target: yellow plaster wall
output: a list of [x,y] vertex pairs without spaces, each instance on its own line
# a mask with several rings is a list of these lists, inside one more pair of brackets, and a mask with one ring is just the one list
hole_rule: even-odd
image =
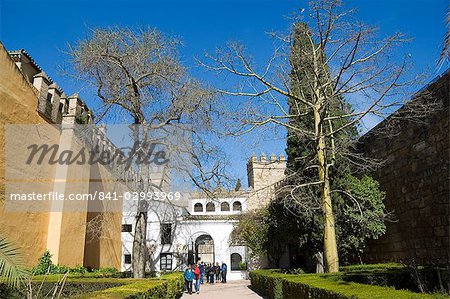
[[[122,217],[121,208],[123,204],[122,199],[118,197],[119,201],[107,201],[103,202],[103,209],[109,212],[99,213],[88,213],[88,221],[96,221],[100,217],[102,221],[101,225],[93,225],[94,229],[90,228],[87,229],[85,263],[85,265],[93,268],[104,267],[110,267],[120,269],[121,263],[122,248],[121,237],[121,229]],[[115,192],[119,195],[126,191],[126,187],[122,184],[109,180],[111,176],[108,170],[102,165],[91,167],[91,179],[98,182],[98,178],[102,178],[101,182],[90,184],[90,193],[93,193],[95,190],[99,192]]]
[[[5,159],[4,155],[5,139],[5,124],[27,124],[32,123],[36,124],[47,123],[36,113],[37,101],[37,96],[35,91],[25,79],[10,58],[2,44],[0,42],[0,184],[3,190],[5,175]],[[0,234],[21,247],[26,263],[30,266],[35,264],[45,249],[47,236],[48,213],[30,213],[6,212],[3,204],[0,204]]]
[[[86,212],[66,212],[62,213],[59,227],[49,227],[50,212],[9,212],[5,210],[4,204],[0,202],[0,234],[20,247],[28,267],[36,264],[38,259],[52,241],[59,251],[55,258],[55,262],[61,265],[74,266],[80,265],[100,267],[111,267],[120,268],[121,256],[121,213],[120,208],[116,208],[114,213],[107,213],[103,225],[102,237],[97,241],[97,245],[93,246],[86,242],[86,222],[91,215]],[[3,191],[5,179],[5,158],[4,154],[5,142],[5,124],[44,124],[48,123],[37,113],[37,92],[24,77],[10,58],[4,47],[0,42],[0,186]],[[81,178],[85,183],[69,186],[65,192],[87,192],[93,188],[88,182],[92,174],[89,166],[83,165],[69,169],[68,178]],[[50,178],[56,169],[48,166],[44,169],[36,169],[37,172],[47,172]],[[107,170],[102,165],[99,172],[102,179],[111,177]],[[123,186],[119,184],[115,186],[107,186],[107,190],[125,190]],[[40,191],[52,191],[54,187],[53,183],[49,183],[48,186],[42,186]],[[53,239],[51,235],[58,235],[60,240]],[[80,147],[75,141],[74,147]],[[50,239],[48,232],[50,228],[51,232]],[[48,133],[51,135],[57,131]]]

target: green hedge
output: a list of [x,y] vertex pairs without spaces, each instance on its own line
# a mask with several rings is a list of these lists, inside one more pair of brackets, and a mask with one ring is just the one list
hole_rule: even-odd
[[[69,277],[65,285],[62,294],[62,298],[71,298],[81,294],[93,292],[104,289],[107,289],[123,285],[123,284],[128,283],[120,279],[90,278]],[[32,284],[34,295],[41,288],[39,298],[51,298],[51,294],[56,284],[62,276],[56,277],[58,275],[50,275],[43,283],[39,276],[32,279],[31,285]],[[26,287],[23,283],[19,288],[11,288],[0,282],[0,298],[17,299],[21,299],[26,298]]]
[[[393,287],[397,289],[404,289],[419,293],[419,289],[411,270],[401,264],[389,263],[387,264],[371,264],[347,266],[340,269],[344,274],[342,279],[345,281],[373,285]],[[441,290],[441,288],[448,288],[447,281],[450,281],[450,278],[448,269],[425,266],[421,266],[416,269],[422,285],[427,292],[437,292]]]
[[379,263],[377,264],[357,264],[349,266],[341,266],[340,269],[341,272],[347,272],[345,273],[355,272],[368,271],[381,272],[397,270],[404,269],[404,265],[397,263]]
[[262,296],[272,299],[301,299],[305,298],[324,299],[389,299],[393,298],[400,299],[413,299],[450,298],[449,296],[443,295],[420,294],[402,290],[396,290],[392,288],[369,285],[343,281],[341,273],[335,274],[304,274],[296,275],[279,273],[277,270],[257,270],[250,272],[250,276],[252,288]]
[[[89,299],[87,298],[130,299],[172,299],[181,297],[183,289],[184,280],[181,272],[165,274],[157,278],[141,279],[102,277],[97,277],[93,274],[83,275],[78,274],[69,276],[63,290],[62,297],[66,298]],[[26,292],[24,285],[19,289],[10,289],[0,282],[0,298],[17,299],[26,298]],[[55,284],[61,279],[62,275],[49,275],[45,277],[45,281],[42,287],[41,295],[45,295],[54,288]],[[44,276],[34,276],[32,283],[35,291],[41,286]]]
[[79,299],[98,298],[117,299],[173,299],[181,297],[183,290],[184,280],[181,273],[171,273],[157,278],[143,279],[127,279],[128,283],[115,287],[90,293],[86,293],[75,298]]

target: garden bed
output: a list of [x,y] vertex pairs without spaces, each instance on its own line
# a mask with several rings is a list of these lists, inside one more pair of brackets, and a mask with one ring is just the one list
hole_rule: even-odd
[[421,299],[442,298],[449,299],[450,297],[446,295],[436,294],[422,294],[404,290],[397,290],[393,288],[371,285],[367,285],[343,280],[344,273],[330,274],[302,274],[298,275],[288,274],[283,274],[276,270],[257,270],[250,272],[250,276],[252,288],[259,294],[270,299],[301,299],[305,298],[326,299],[388,299],[392,298],[401,299]]
[[373,285],[392,287],[396,289],[404,289],[416,292],[420,292],[419,283],[420,282],[421,287],[427,292],[449,291],[450,274],[448,269],[435,267],[425,267],[421,266],[414,268],[405,267],[404,265],[392,263],[386,264],[372,264],[341,267],[343,274],[342,279],[345,281]]
[[[160,277],[147,279],[116,278],[112,277],[99,277],[96,275],[73,275],[69,276],[62,292],[62,298],[74,298],[81,299],[94,298],[129,299],[133,298],[140,299],[148,298],[161,299],[172,299],[181,297],[183,286],[183,279],[181,273],[171,273]],[[17,299],[21,299],[26,297],[25,286],[22,285],[20,289],[14,289],[8,288],[0,283],[0,298]],[[40,292],[41,295],[50,295],[42,298],[50,298],[53,289],[56,283],[61,279],[62,275],[48,275],[45,279]],[[38,290],[44,277],[42,276],[33,277],[32,283],[34,293]]]

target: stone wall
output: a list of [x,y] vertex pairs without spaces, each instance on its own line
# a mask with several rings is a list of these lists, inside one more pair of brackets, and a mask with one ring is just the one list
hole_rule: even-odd
[[247,171],[249,191],[248,194],[247,205],[248,209],[255,209],[260,208],[268,204],[271,199],[274,198],[275,192],[275,185],[285,178],[286,160],[282,154],[278,157],[272,154],[268,159],[264,153],[259,158],[253,155],[249,160],[247,164]]
[[[121,207],[107,213],[91,213],[86,210],[80,211],[65,208],[70,202],[65,202],[63,212],[47,209],[43,211],[23,211],[12,212],[6,209],[4,198],[6,151],[5,140],[6,126],[12,124],[40,124],[42,132],[33,136],[17,135],[18,141],[36,138],[36,145],[41,140],[58,141],[61,132],[52,123],[91,123],[92,117],[83,117],[83,115],[91,116],[90,109],[75,95],[66,98],[63,92],[42,73],[35,74],[41,69],[30,64],[30,58],[25,62],[18,55],[26,52],[22,51],[12,58],[0,42],[0,189],[0,234],[19,247],[27,266],[33,266],[47,248],[52,252],[54,263],[73,267],[80,265],[94,267],[110,267],[121,268]],[[28,175],[51,179],[46,183],[42,183],[37,191],[42,193],[52,191],[87,193],[95,190],[103,190],[123,192],[127,186],[115,183],[108,167],[100,165],[96,170],[88,165],[80,165],[65,172],[56,166],[44,163],[27,170]],[[88,221],[102,214],[104,215],[95,240],[91,240],[87,227]],[[94,142],[103,148],[113,147],[112,143],[103,135],[98,133]],[[62,186],[62,190],[56,190],[56,180],[66,182],[80,179],[81,183]],[[81,145],[77,144],[75,137],[69,142],[75,153]],[[40,103],[52,103],[49,111],[43,110]],[[138,181],[132,173],[127,173],[131,181]],[[13,167],[13,174],[23,171],[18,167]],[[25,67],[29,67],[27,73],[23,73]]]
[[442,109],[434,112],[428,116],[425,123],[421,123],[402,120],[395,132],[390,131],[388,137],[381,137],[378,133],[389,125],[389,119],[379,125],[362,137],[364,150],[370,157],[383,159],[385,163],[376,173],[375,177],[380,183],[381,187],[386,193],[386,209],[393,212],[395,222],[387,222],[387,230],[385,235],[369,243],[365,256],[365,261],[372,262],[400,261],[414,259],[422,263],[445,262],[449,261],[450,247],[449,231],[450,211],[450,192],[449,185],[450,179],[449,98],[450,72],[436,79],[423,90],[418,93],[415,101],[422,100],[421,96],[431,96],[442,104]]

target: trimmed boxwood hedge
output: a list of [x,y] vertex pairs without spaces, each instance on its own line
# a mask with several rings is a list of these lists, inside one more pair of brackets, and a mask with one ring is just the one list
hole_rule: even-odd
[[[97,277],[93,275],[70,275],[63,290],[62,297],[66,298],[89,299],[87,298],[130,299],[173,299],[181,297],[183,289],[184,280],[181,272],[165,274],[160,277],[147,279],[115,278],[111,277],[107,278]],[[18,290],[9,288],[0,282],[0,298],[17,299],[26,297],[24,287]],[[45,294],[54,288],[56,282],[58,282],[62,275],[48,275],[45,280],[40,294]],[[39,288],[44,277],[42,276],[33,277],[33,284],[35,289]]]
[[183,290],[184,281],[182,273],[171,273],[157,278],[143,279],[127,279],[127,283],[120,286],[88,293],[75,297],[78,299],[98,298],[117,299],[175,299],[181,297]]
[[333,274],[304,274],[296,275],[279,273],[277,270],[256,270],[250,272],[250,276],[252,288],[259,294],[270,299],[302,299],[304,298],[325,299],[389,299],[393,298],[400,299],[413,299],[450,298],[449,296],[443,295],[421,294],[403,290],[396,290],[392,288],[369,285],[343,281],[341,273]]
[[[385,264],[366,264],[341,267],[340,269],[344,274],[342,278],[345,281],[373,285],[393,287],[397,289],[409,290],[415,292],[419,292],[419,288],[411,269],[409,269],[403,265],[394,263],[389,263]],[[421,285],[429,292],[437,292],[446,289],[446,291],[450,291],[446,282],[450,280],[450,275],[449,270],[443,267],[420,266],[415,270],[420,277]]]

